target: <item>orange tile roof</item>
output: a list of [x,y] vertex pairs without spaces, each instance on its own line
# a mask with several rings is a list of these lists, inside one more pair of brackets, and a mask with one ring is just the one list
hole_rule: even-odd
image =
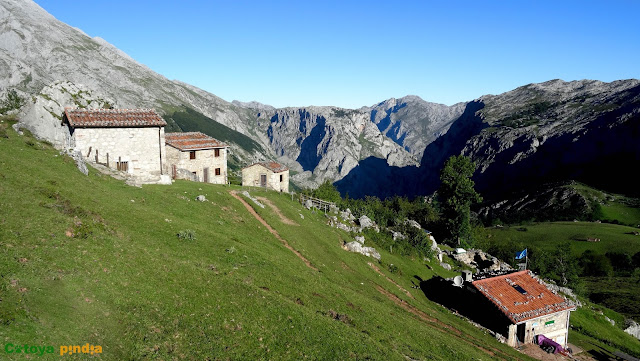
[[207,149],[220,148],[229,147],[225,144],[212,137],[200,132],[182,132],[180,133],[165,133],[165,143],[182,151],[200,150]]
[[244,168],[248,168],[255,165],[260,165],[274,172],[274,173],[278,173],[283,172],[288,170],[290,169],[286,166],[281,164],[273,161],[263,161],[265,162],[260,162],[254,163]]
[[70,126],[75,128],[118,127],[164,127],[167,123],[152,109],[87,109],[65,108],[65,114]]
[[548,289],[543,282],[539,279],[529,270],[524,270],[500,276],[473,281],[472,284],[493,303],[512,321],[516,323],[561,311],[576,308],[566,300]]

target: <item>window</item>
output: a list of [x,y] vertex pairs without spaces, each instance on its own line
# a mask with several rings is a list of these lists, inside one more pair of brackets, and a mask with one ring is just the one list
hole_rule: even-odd
[[221,168],[215,168],[215,175],[217,176],[221,175]]
[[215,156],[215,157],[219,157],[220,155],[220,149],[216,149],[214,150]]
[[190,151],[190,159],[192,160],[196,159],[196,151]]
[[511,286],[519,292],[524,295],[527,295],[526,289],[525,291],[520,285],[515,284]]
[[281,173],[280,178],[280,182],[283,182],[283,176]]

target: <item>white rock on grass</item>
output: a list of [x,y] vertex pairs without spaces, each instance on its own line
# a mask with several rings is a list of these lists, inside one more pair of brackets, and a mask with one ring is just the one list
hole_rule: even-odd
[[344,245],[344,249],[348,251],[362,254],[368,257],[372,257],[378,260],[380,260],[381,256],[380,255],[375,248],[371,247],[365,247],[357,241],[353,241],[348,243]]

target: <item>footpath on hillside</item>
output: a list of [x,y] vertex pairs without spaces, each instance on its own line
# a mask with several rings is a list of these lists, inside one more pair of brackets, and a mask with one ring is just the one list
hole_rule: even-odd
[[299,258],[310,268],[316,271],[319,271],[316,267],[312,265],[310,261],[307,259],[298,251],[291,246],[290,246],[288,242],[278,234],[278,232],[269,225],[243,198],[237,195],[237,191],[233,190],[228,192],[243,204],[249,213],[255,217],[261,224],[266,227],[269,232],[281,242],[284,246],[295,254]]

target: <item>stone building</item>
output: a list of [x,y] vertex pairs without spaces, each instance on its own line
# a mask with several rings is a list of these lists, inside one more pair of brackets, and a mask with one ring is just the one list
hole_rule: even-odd
[[283,165],[273,161],[266,161],[252,164],[242,169],[242,185],[245,186],[262,187],[268,189],[275,190],[279,192],[289,192],[289,168]]
[[543,335],[553,340],[564,347],[567,346],[570,312],[575,310],[575,306],[560,296],[549,290],[543,282],[533,275],[531,271],[526,270],[478,280],[472,282],[473,287],[493,305],[498,314],[493,316],[497,324],[503,319],[503,327],[493,330],[505,336],[508,345],[513,347],[532,342],[535,335]]
[[89,161],[122,171],[132,176],[150,181],[158,181],[168,177],[164,177],[165,139],[164,127],[167,123],[152,109],[83,109],[65,108],[62,123],[67,124],[69,129],[69,147],[79,152]]
[[228,179],[227,174],[227,155],[228,145],[225,144],[205,134],[198,132],[185,132],[183,133],[166,133],[165,138],[167,147],[166,152],[166,161],[171,174],[174,179],[186,179],[208,183],[222,184],[226,184]]

